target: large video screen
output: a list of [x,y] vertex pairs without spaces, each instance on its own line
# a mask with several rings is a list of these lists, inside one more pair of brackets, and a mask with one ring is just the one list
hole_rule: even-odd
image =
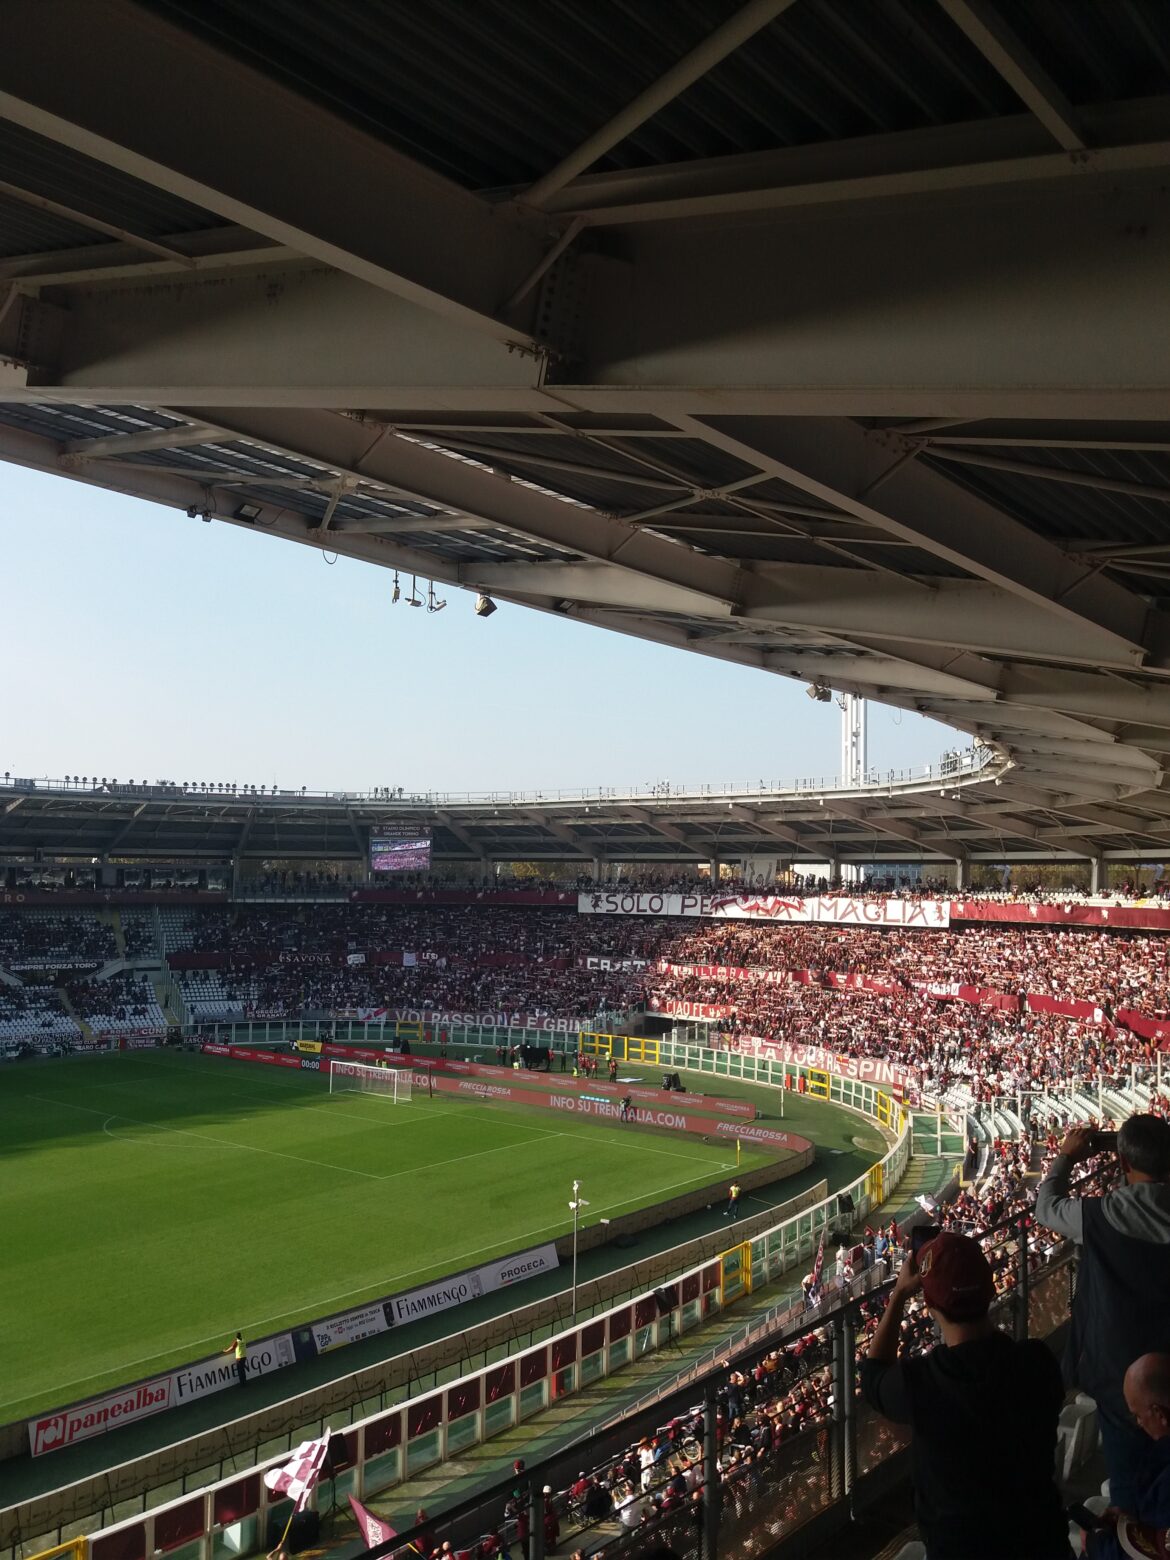
[[371,837],[369,849],[371,873],[390,873],[402,871],[424,871],[430,869],[432,840],[430,836],[393,837],[389,836]]

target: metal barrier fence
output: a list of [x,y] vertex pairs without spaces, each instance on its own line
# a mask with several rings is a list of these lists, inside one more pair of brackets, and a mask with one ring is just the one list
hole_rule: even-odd
[[[858,1223],[894,1189],[904,1172],[910,1151],[910,1120],[899,1104],[875,1086],[832,1076],[829,1085],[833,1101],[888,1123],[897,1138],[886,1155],[848,1187],[670,1282],[672,1305],[664,1315],[653,1291],[436,1391],[359,1420],[345,1428],[344,1466],[337,1466],[329,1498],[368,1498],[515,1425],[638,1358],[669,1343],[742,1296],[810,1259],[837,1216],[842,1192],[853,1199],[853,1220]],[[142,1512],[91,1535],[92,1560],[144,1560],[163,1549],[175,1560],[229,1560],[265,1549],[289,1513],[288,1502],[271,1500],[257,1467],[151,1509],[145,1496]],[[278,1445],[260,1448],[260,1457],[269,1462],[301,1439],[323,1433],[323,1419],[291,1427]],[[13,1542],[13,1560],[27,1547]]]
[[[877,1415],[857,1394],[859,1298],[853,1293],[828,1308],[755,1339],[739,1352],[722,1351],[711,1369],[676,1393],[622,1419],[621,1425],[593,1432],[587,1445],[564,1450],[528,1470],[528,1560],[544,1560],[544,1487],[552,1488],[551,1502],[564,1523],[559,1549],[579,1548],[608,1560],[634,1560],[667,1546],[684,1560],[709,1560],[768,1551],[781,1557],[795,1549],[803,1553],[809,1527],[817,1521],[821,1539],[846,1526],[899,1467],[899,1456],[909,1445],[910,1431]],[[810,1352],[813,1371],[829,1371],[832,1408],[829,1419],[732,1468],[721,1466],[714,1431],[719,1394],[732,1370],[750,1373],[767,1351],[819,1329],[821,1344]],[[1073,1265],[1069,1248],[1038,1268],[1028,1256],[1026,1216],[1013,1215],[991,1237],[996,1256],[1006,1260],[1004,1290],[992,1316],[1015,1335],[1049,1338],[1069,1318]],[[699,1410],[704,1414],[703,1443],[688,1443],[684,1458],[666,1459],[648,1489],[626,1488],[621,1507],[587,1522],[568,1492],[578,1472],[610,1467],[623,1451]],[[498,1517],[511,1480],[462,1504],[426,1527],[429,1538],[460,1553],[477,1554],[481,1539],[504,1526]],[[656,1519],[641,1520],[653,1493],[662,1491],[676,1466],[687,1466],[688,1501]],[[380,1560],[419,1533],[413,1529],[368,1552],[367,1560]]]

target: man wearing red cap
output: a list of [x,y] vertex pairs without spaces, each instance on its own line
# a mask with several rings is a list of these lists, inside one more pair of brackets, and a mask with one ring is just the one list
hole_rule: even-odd
[[[1058,1419],[1064,1395],[1058,1364],[1038,1340],[1017,1343],[995,1328],[988,1313],[995,1294],[992,1271],[977,1241],[950,1232],[939,1235],[904,1263],[861,1370],[861,1387],[870,1404],[888,1419],[913,1426],[912,1464],[917,1519],[929,1560],[1068,1560],[1068,1529],[1053,1476]],[[898,1359],[899,1332],[908,1301],[920,1291],[943,1340],[928,1354]]]

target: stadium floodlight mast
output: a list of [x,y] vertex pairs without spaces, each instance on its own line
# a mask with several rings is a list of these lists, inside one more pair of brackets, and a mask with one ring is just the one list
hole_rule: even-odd
[[568,1205],[573,1214],[572,1280],[572,1318],[574,1325],[577,1318],[577,1257],[578,1223],[580,1209],[589,1207],[589,1202],[580,1196],[581,1181],[575,1179],[572,1185],[573,1199]]

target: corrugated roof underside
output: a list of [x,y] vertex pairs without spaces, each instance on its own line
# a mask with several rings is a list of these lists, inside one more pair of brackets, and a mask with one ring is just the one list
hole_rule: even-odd
[[[737,11],[740,0],[587,0],[337,0],[315,8],[290,0],[140,0],[433,168],[473,189],[523,185],[547,171]],[[1019,99],[940,8],[917,0],[800,0],[596,162],[597,171],[679,162],[1020,113]],[[999,9],[1075,104],[1165,92],[1170,85],[1167,9],[1162,0],[1111,0],[1108,6],[1069,5],[1063,0],[1000,0]]]
[[[65,207],[78,214],[91,216],[141,237],[155,239],[221,227],[220,217],[7,120],[0,119],[0,180]],[[84,224],[11,198],[0,203],[0,257],[46,252],[117,241]]]

